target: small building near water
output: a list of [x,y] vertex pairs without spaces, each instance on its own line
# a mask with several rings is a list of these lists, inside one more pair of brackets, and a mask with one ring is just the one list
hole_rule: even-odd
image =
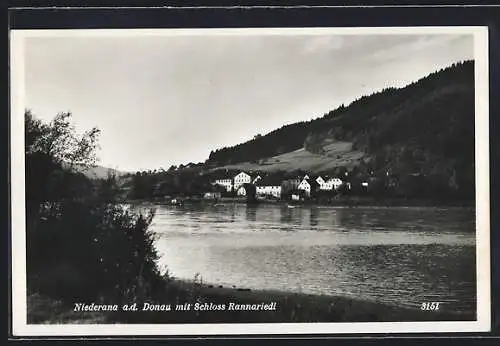
[[173,198],[170,200],[170,204],[173,205],[178,205],[178,206],[183,204],[183,203],[182,199],[177,198]]
[[291,191],[290,197],[291,201],[297,202],[300,201],[304,201],[306,196],[306,194],[304,190],[299,189],[295,189]]
[[221,192],[206,192],[203,197],[205,198],[203,199],[220,199],[221,197]]
[[253,184],[247,183],[245,183],[241,186],[240,186],[236,192],[237,194],[237,196],[247,196],[253,194],[255,194],[255,187]]

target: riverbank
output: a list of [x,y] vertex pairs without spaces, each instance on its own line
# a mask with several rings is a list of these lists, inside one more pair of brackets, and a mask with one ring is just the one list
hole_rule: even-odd
[[92,324],[109,323],[109,317],[104,314],[96,312],[75,312],[73,306],[58,300],[41,295],[37,293],[27,295],[27,324]]
[[[268,204],[275,205],[318,206],[347,207],[445,207],[475,207],[475,201],[463,200],[441,200],[419,199],[395,198],[384,198],[384,199],[368,197],[354,197],[350,196],[331,199],[326,201],[319,200],[292,201],[273,199],[260,199],[250,205]],[[216,200],[197,198],[181,198],[176,199],[176,203],[161,198],[153,199],[131,200],[124,201],[124,203],[138,204],[145,203],[154,203],[168,205],[181,205],[200,204],[204,205],[231,204],[247,204],[245,197],[222,197]]]
[[153,302],[146,301],[138,305],[138,311],[122,311],[120,307],[118,312],[75,312],[73,306],[57,304],[39,296],[32,296],[28,300],[28,323],[151,323],[238,323],[335,322],[388,322],[445,321],[474,320],[474,314],[462,314],[447,310],[446,305],[441,305],[439,311],[423,311],[417,308],[413,309],[381,303],[339,297],[267,290],[252,290],[244,288],[229,287],[178,280],[170,280],[165,288],[165,301]]

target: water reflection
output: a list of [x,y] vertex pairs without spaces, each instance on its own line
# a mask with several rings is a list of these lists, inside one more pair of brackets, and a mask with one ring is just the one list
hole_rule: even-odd
[[343,295],[404,305],[415,306],[425,300],[438,299],[449,304],[458,311],[471,311],[475,309],[475,235],[474,210],[462,208],[441,209],[425,208],[366,208],[290,207],[279,205],[249,206],[229,204],[206,207],[173,208],[159,206],[152,228],[159,236],[157,247],[162,256],[162,262],[177,277],[192,279],[198,271],[205,281],[254,288],[264,288],[313,293]]
[[292,209],[291,209],[287,207],[282,207],[284,208],[281,208],[280,218],[280,222],[283,223],[291,223],[293,218],[292,213]]
[[246,214],[246,220],[251,222],[255,222],[257,219],[257,207],[254,207],[248,206],[245,208]]
[[314,226],[318,225],[319,210],[316,208],[311,208],[310,217],[310,223],[309,221],[310,226]]

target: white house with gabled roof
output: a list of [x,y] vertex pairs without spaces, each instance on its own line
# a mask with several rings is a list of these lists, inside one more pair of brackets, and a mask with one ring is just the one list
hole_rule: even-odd
[[333,189],[338,190],[343,183],[343,182],[340,178],[336,177],[332,178],[330,178],[327,182],[327,183],[332,185],[333,187]]
[[243,171],[239,173],[233,178],[234,182],[234,190],[237,191],[243,184],[247,183],[251,183],[252,179],[250,175]]
[[326,183],[326,181],[322,178],[324,177],[319,176],[316,178],[316,182],[320,185],[320,187]]
[[319,184],[321,190],[327,191],[336,190],[342,185],[343,181],[339,178],[335,177],[332,178],[328,177],[324,177],[326,178],[321,180],[323,180],[323,182],[317,181]]
[[297,189],[299,190],[303,190],[306,196],[311,196],[311,192],[316,192],[319,187],[319,185],[316,181],[316,179],[308,179],[304,178],[298,186]]

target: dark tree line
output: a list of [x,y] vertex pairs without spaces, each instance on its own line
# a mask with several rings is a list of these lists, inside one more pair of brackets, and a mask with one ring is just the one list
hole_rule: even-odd
[[201,196],[206,192],[213,190],[209,177],[205,175],[200,175],[198,169],[181,169],[183,168],[174,171],[160,172],[149,171],[151,172],[137,172],[129,177],[129,181],[130,190],[127,198],[136,199],[145,199],[160,198],[166,196],[175,196],[179,195],[192,196]]
[[257,161],[261,159],[299,149],[303,146],[307,131],[309,122],[301,122],[294,124],[284,126],[264,136],[258,135],[253,139],[247,142],[228,148],[219,149],[211,152],[207,162],[209,164],[230,164],[248,161]]

